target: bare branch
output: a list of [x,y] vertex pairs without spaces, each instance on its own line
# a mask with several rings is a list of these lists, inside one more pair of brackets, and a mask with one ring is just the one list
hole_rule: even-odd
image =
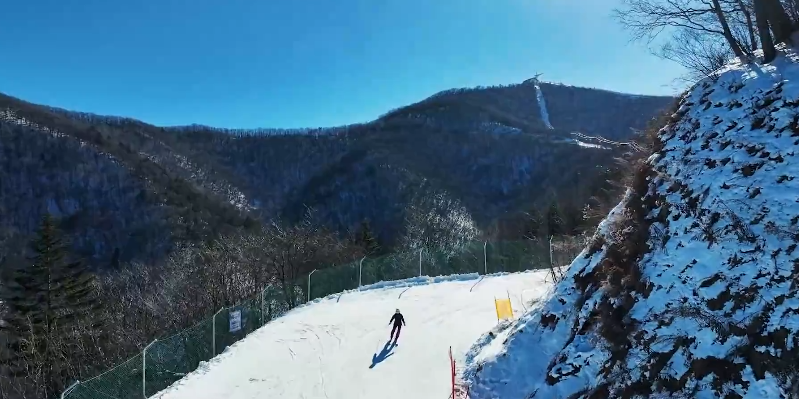
[[667,0],[663,1],[649,0],[623,0],[624,8],[616,9],[613,12],[614,17],[627,29],[631,31],[634,40],[646,40],[649,44],[665,30],[671,28],[680,28],[720,35],[724,32],[715,20],[715,10],[710,2],[693,0]]
[[733,56],[732,51],[724,42],[715,37],[691,30],[682,30],[675,34],[675,39],[665,44],[656,55],[675,62],[688,69],[688,75],[683,78],[687,81],[694,82],[707,77],[716,78],[718,70],[726,64]]

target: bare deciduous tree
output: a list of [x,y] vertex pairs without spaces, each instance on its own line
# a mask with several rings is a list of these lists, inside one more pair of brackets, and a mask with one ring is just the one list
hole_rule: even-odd
[[330,266],[347,262],[362,256],[362,248],[355,245],[341,240],[333,233],[312,223],[312,216],[309,211],[301,224],[289,227],[282,226],[276,223],[264,228],[262,235],[269,238],[270,250],[266,255],[266,269],[272,284],[276,284],[281,287],[286,304],[290,307],[296,306],[303,300],[298,294],[298,281],[319,266]]
[[763,60],[764,64],[773,61],[776,56],[776,51],[775,44],[789,41],[794,28],[792,22],[780,0],[753,0],[757,26],[760,39],[764,55]]
[[[748,45],[743,48],[748,48],[750,56],[754,51],[758,49],[758,42],[756,38],[756,29],[754,21],[754,7],[751,0],[734,0],[735,11],[729,16],[733,23],[734,34],[738,37],[745,36],[748,41]],[[742,16],[742,20],[738,19]]]
[[[624,0],[622,8],[614,10],[614,15],[619,22],[632,33],[634,40],[645,40],[650,44],[665,32],[669,37],[655,54],[664,58],[675,61],[686,67],[689,72],[688,80],[709,76],[714,72],[708,69],[719,64],[719,59],[727,55],[746,59],[757,46],[755,39],[752,18],[752,7],[744,0]],[[705,62],[699,60],[706,56],[711,58]]]
[[90,320],[58,329],[59,333],[45,338],[35,330],[26,339],[26,348],[36,348],[43,339],[47,339],[48,353],[57,353],[63,356],[44,358],[41,351],[29,351],[19,354],[13,358],[17,373],[13,375],[9,373],[10,358],[6,352],[6,337],[0,333],[0,397],[12,399],[52,397],[54,379],[58,390],[78,378],[88,378],[138,352],[147,342],[194,325],[224,306],[230,306],[255,296],[266,287],[271,287],[283,296],[270,299],[269,312],[282,312],[300,304],[306,298],[300,284],[309,271],[348,262],[363,256],[363,248],[311,223],[310,213],[301,224],[288,226],[277,223],[268,225],[257,231],[227,235],[205,244],[181,244],[161,263],[120,265],[119,270],[105,275],[96,283],[96,290],[104,306],[97,316],[104,321],[102,331],[97,331]]
[[782,43],[789,42],[791,34],[794,30],[793,24],[784,7],[780,0],[753,0],[756,2],[762,2],[774,37],[774,41],[777,43]]
[[650,44],[665,31],[670,36],[655,54],[683,65],[689,71],[686,81],[706,77],[712,77],[718,68],[726,63],[728,56],[734,56],[744,61],[751,59],[754,51],[760,46],[764,52],[764,62],[769,62],[776,57],[775,43],[789,42],[794,26],[786,9],[799,15],[799,0],[623,0],[624,7],[614,10],[614,15],[623,26],[631,31],[634,40],[645,40]]
[[401,240],[401,247],[408,249],[431,248],[453,248],[477,237],[479,232],[469,214],[458,201],[451,198],[440,192],[436,192],[423,185],[419,190],[417,195],[406,208],[405,233]]
[[676,62],[688,70],[688,74],[682,78],[690,83],[706,77],[717,78],[717,71],[730,60],[733,55],[731,49],[722,41],[715,37],[694,30],[681,30],[673,37],[676,39],[663,45],[658,54],[663,58]]
[[767,12],[764,7],[764,2],[757,0],[753,0],[755,8],[756,22],[763,53],[764,62],[769,62],[776,57],[776,51],[774,42],[772,39],[769,29],[769,25],[767,16]]
[[622,0],[623,7],[614,10],[613,15],[624,27],[631,31],[634,40],[645,40],[651,42],[667,29],[673,28],[694,30],[710,34],[723,35],[723,30],[718,24],[712,4],[706,1],[686,0],[667,0],[663,1],[649,0]]

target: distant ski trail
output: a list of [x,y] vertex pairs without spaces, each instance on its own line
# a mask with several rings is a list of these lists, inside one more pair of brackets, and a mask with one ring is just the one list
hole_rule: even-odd
[[535,81],[534,85],[536,92],[537,101],[539,105],[540,112],[541,118],[548,129],[554,129],[550,121],[543,93],[537,81]]

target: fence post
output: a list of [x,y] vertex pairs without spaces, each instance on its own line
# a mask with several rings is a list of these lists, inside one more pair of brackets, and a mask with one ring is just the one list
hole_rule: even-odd
[[422,274],[422,255],[423,249],[424,248],[420,249],[419,260],[419,275],[421,278]]
[[488,241],[484,242],[484,275],[487,275],[487,242]]
[[451,370],[451,394],[453,399],[456,399],[455,382],[455,376],[456,372],[455,365],[455,361],[452,352],[451,345],[449,348],[449,354]]
[[553,283],[557,283],[557,278],[554,266],[553,254],[552,243],[553,236],[550,236],[549,243],[550,268],[552,274],[553,282]]
[[63,391],[60,397],[60,399],[65,399],[68,394],[78,385],[80,384],[80,380],[76,381],[66,389]]
[[308,278],[308,292],[307,296],[308,298],[307,302],[310,302],[311,298],[311,275],[316,271],[318,271],[315,269],[309,273]]
[[148,398],[147,397],[146,390],[146,352],[148,348],[157,342],[157,339],[153,341],[144,348],[142,352],[142,394],[144,399]]
[[362,284],[362,266],[363,262],[366,258],[366,256],[362,258],[359,263],[359,280],[358,285],[359,291]]
[[212,357],[216,357],[216,318],[218,314],[224,310],[224,306],[213,315],[212,322]]

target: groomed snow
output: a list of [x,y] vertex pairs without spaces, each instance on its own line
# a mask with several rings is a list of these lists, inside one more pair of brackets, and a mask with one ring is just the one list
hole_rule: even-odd
[[[335,399],[384,398],[448,398],[451,389],[448,350],[451,345],[457,363],[462,364],[468,350],[477,339],[498,324],[494,303],[494,297],[510,297],[516,314],[523,313],[522,300],[527,308],[550,288],[545,270],[480,278],[476,274],[446,278],[419,278],[379,285],[326,298],[296,309],[268,324],[170,387],[154,396],[159,399],[179,399],[320,398]],[[385,347],[390,333],[389,320],[396,308],[400,308],[407,322],[396,347]]]

